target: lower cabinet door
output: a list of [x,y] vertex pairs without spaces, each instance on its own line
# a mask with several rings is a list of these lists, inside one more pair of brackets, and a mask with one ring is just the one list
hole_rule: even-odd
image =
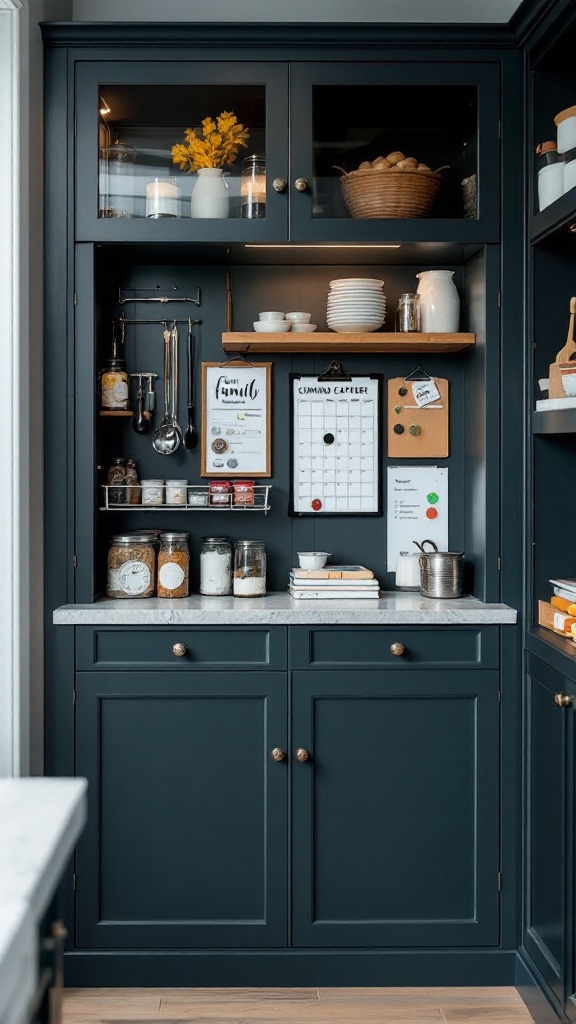
[[565,1001],[574,992],[574,970],[570,961],[574,947],[574,912],[573,905],[574,883],[574,708],[569,704],[562,706],[562,697],[575,698],[576,688],[539,659],[529,656],[527,681],[526,752],[526,828],[526,893],[524,947],[545,980],[559,1008],[564,1008],[575,1019],[573,1000]]
[[287,761],[276,761],[270,756],[272,747],[287,748],[286,674],[273,672],[250,673],[94,672],[78,674],[76,710],[76,774],[88,778],[89,822],[78,846],[76,876],[76,948],[258,947],[283,946],[287,940]]
[[[498,673],[489,671],[383,671],[293,673],[292,788],[292,869],[293,945],[300,946],[380,946],[409,947],[495,945],[499,939],[499,726]],[[297,760],[301,749],[309,753],[308,760]]]

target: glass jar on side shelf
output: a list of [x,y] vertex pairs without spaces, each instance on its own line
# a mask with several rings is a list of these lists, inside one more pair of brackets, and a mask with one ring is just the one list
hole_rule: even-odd
[[219,596],[230,595],[232,588],[232,545],[229,537],[203,537],[200,558],[200,594],[207,596]]
[[189,532],[162,532],[159,537],[160,545],[158,556],[158,571],[157,596],[161,598],[178,598],[187,597],[189,592],[189,550],[188,546]]
[[240,540],[236,542],[234,568],[233,593],[235,597],[245,597],[250,598],[264,596],[266,592],[266,564],[265,543],[260,540]]
[[126,502],[126,480],[127,464],[125,459],[121,458],[114,458],[107,472],[107,495],[108,504],[122,504]]
[[108,553],[107,572],[107,596],[111,598],[144,598],[153,596],[155,587],[155,564],[156,558],[151,536],[143,534],[114,534]]

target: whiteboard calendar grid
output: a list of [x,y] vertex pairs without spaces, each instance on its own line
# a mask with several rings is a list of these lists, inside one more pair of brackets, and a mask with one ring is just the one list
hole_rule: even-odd
[[379,471],[379,455],[380,379],[376,376],[355,377],[348,381],[319,381],[317,377],[294,376],[292,384],[293,435],[293,511],[298,514],[379,514],[381,509]]

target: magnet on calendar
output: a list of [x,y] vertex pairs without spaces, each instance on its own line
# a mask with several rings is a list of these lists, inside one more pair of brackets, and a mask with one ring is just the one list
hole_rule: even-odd
[[314,498],[311,502],[311,508],[315,511],[319,511],[322,507],[322,502],[319,498]]
[[326,445],[331,445],[333,444],[335,439],[333,434],[328,432],[329,433],[324,434],[323,440]]

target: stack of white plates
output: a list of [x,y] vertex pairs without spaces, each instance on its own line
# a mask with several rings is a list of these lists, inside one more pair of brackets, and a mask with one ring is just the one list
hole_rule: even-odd
[[330,284],[330,289],[327,302],[327,323],[330,329],[340,333],[369,332],[376,330],[384,324],[386,313],[386,298],[382,291],[384,282],[382,280],[358,278],[332,280]]

